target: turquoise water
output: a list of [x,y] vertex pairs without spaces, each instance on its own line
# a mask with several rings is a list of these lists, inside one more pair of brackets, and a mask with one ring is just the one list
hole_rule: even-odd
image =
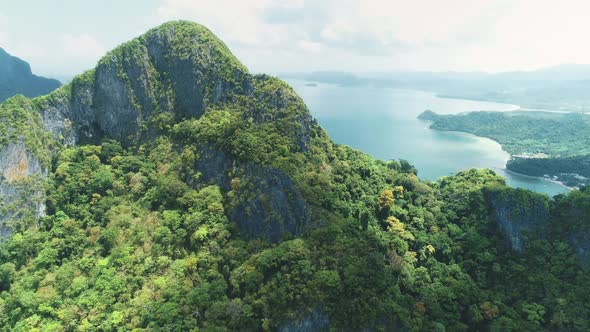
[[538,178],[533,178],[507,173],[504,168],[509,156],[497,142],[465,133],[433,131],[428,128],[429,123],[416,118],[426,109],[442,114],[450,114],[480,110],[501,111],[516,110],[518,106],[498,103],[439,98],[432,93],[419,91],[361,86],[349,87],[325,84],[310,86],[305,81],[295,80],[287,80],[306,102],[311,112],[335,142],[356,148],[382,160],[397,159],[406,159],[417,168],[419,177],[425,180],[432,180],[470,168],[490,168],[506,178],[510,186],[524,188],[551,195],[569,191],[565,186]]

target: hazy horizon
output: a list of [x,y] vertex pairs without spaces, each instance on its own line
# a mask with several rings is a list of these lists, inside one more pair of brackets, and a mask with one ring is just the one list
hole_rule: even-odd
[[307,72],[321,70],[346,71],[355,73],[396,71],[400,70],[446,72],[498,72],[531,70],[565,64],[589,64],[590,48],[581,41],[590,25],[584,17],[590,8],[590,3],[572,0],[565,5],[558,5],[550,1],[479,1],[457,0],[433,3],[426,1],[415,2],[366,0],[322,1],[288,0],[200,1],[178,0],[117,1],[113,0],[92,3],[69,0],[43,3],[27,0],[6,0],[0,10],[0,47],[30,63],[34,72],[41,75],[67,77],[92,68],[101,56],[114,47],[166,21],[182,19],[201,23],[218,35],[253,72]]

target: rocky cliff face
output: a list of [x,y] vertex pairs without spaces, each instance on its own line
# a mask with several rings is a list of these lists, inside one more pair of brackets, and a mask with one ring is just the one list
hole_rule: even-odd
[[228,217],[237,224],[244,238],[258,238],[262,237],[275,241],[281,241],[286,234],[301,234],[305,228],[311,224],[311,215],[308,207],[301,195],[296,189],[290,177],[282,171],[266,166],[251,162],[242,162],[236,161],[221,149],[211,145],[205,145],[200,150],[200,157],[196,162],[194,168],[200,172],[202,183],[219,185],[231,197],[229,206]]
[[590,229],[586,227],[579,229],[575,229],[567,238],[567,242],[575,249],[576,255],[583,264],[587,266],[590,264]]
[[[158,136],[164,121],[170,125],[184,119],[199,118],[210,108],[222,105],[235,105],[242,109],[244,120],[257,125],[274,122],[285,124],[280,128],[298,150],[304,152],[310,139],[314,124],[305,106],[287,85],[267,76],[252,76],[219,39],[201,25],[187,22],[171,22],[154,29],[142,36],[120,46],[102,58],[96,68],[75,78],[72,83],[57,90],[48,96],[35,99],[30,113],[38,117],[42,127],[39,134],[51,133],[51,139],[35,147],[49,153],[61,146],[97,142],[106,137],[118,140],[126,147],[136,147]],[[278,241],[287,233],[295,234],[301,232],[310,219],[310,213],[304,200],[297,191],[288,175],[278,170],[245,157],[238,158],[215,147],[214,142],[204,142],[202,157],[195,165],[195,170],[203,173],[201,182],[217,184],[241,198],[228,213],[229,218],[237,223],[243,235],[249,238],[260,237]],[[36,174],[43,177],[45,173],[30,153],[33,147],[18,142],[19,156],[27,156],[28,175]],[[12,163],[14,159],[15,148],[10,145],[0,151],[0,165]],[[5,201],[16,194],[12,185],[5,184],[0,195]],[[249,185],[232,188],[229,171]],[[12,144],[18,144],[13,137]]]
[[486,191],[486,199],[491,211],[491,216],[510,244],[512,249],[517,252],[522,252],[529,241],[542,239],[549,240],[565,241],[573,248],[576,256],[580,262],[586,265],[590,264],[590,232],[589,223],[587,219],[590,211],[586,205],[587,199],[584,195],[588,189],[583,189],[579,192],[575,192],[567,196],[559,196],[552,200],[545,196],[520,189],[503,188]]
[[45,214],[45,206],[43,198],[42,183],[43,179],[46,175],[47,171],[36,157],[26,149],[22,138],[15,142],[11,142],[0,151],[0,241],[5,238],[11,235],[14,228],[20,226],[15,224],[25,219],[28,223]]
[[189,22],[175,22],[161,26],[134,40],[122,45],[105,56],[94,69],[74,79],[68,88],[69,98],[53,98],[43,107],[46,129],[61,136],[66,126],[65,120],[70,120],[73,131],[67,142],[95,142],[105,136],[120,140],[128,146],[150,136],[145,124],[155,115],[168,112],[177,118],[200,117],[208,105],[230,101],[234,95],[252,93],[251,77],[246,70],[220,41],[205,28]]
[[34,223],[38,217],[44,215],[45,210],[43,185],[49,163],[49,142],[45,133],[42,128],[42,122],[31,101],[21,96],[17,96],[0,105],[0,240],[10,235],[13,229]]
[[28,97],[33,97],[49,93],[61,85],[59,81],[53,79],[49,79],[33,75],[29,64],[22,60],[9,54],[0,47],[0,103],[10,97],[18,94],[22,94]]
[[503,231],[513,250],[520,252],[524,251],[525,240],[527,236],[536,237],[546,237],[547,233],[549,217],[549,201],[547,197],[541,195],[537,195],[521,189],[516,189],[512,190],[508,189],[509,190],[489,191],[486,198],[492,208],[492,217],[496,222],[499,228]]
[[552,213],[553,223],[550,230],[555,238],[567,241],[574,249],[576,255],[582,263],[588,266],[590,262],[590,187],[584,187],[579,190],[574,191],[567,195],[562,195],[556,196],[552,205]]

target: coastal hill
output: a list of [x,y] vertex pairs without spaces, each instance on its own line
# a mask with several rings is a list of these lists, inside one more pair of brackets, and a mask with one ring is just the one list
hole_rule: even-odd
[[378,161],[359,151],[333,143],[292,88],[275,77],[251,74],[233,55],[225,44],[206,28],[193,22],[177,21],[161,25],[109,52],[94,68],[46,96],[30,99],[18,95],[0,104],[0,222],[3,240],[0,249],[0,331],[62,330],[208,330],[317,331],[336,330],[467,331],[587,330],[590,326],[590,299],[588,211],[590,191],[582,190],[553,198],[510,188],[492,170],[467,170],[432,183],[420,181],[408,161]]
[[439,115],[431,111],[425,111],[418,118],[423,120],[432,121],[430,128],[445,131],[462,131],[497,141],[512,157],[506,166],[508,170],[527,175],[548,178],[560,181],[571,187],[578,187],[590,184],[590,139],[587,133],[590,132],[590,116],[583,113],[549,112],[537,111],[490,112],[488,111],[472,112],[454,115]]
[[16,57],[12,56],[0,47],[0,103],[10,97],[18,94],[22,94],[28,97],[34,97],[46,94],[57,88],[62,84],[59,81],[34,75],[31,70],[30,65],[26,62]]

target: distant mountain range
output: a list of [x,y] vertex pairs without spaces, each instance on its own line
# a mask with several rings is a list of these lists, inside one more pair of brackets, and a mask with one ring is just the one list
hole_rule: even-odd
[[7,53],[4,49],[0,48],[0,102],[10,97],[18,94],[22,94],[28,97],[33,97],[46,94],[59,87],[62,84],[57,80],[37,76],[32,73],[30,65],[26,62],[18,58]]
[[590,87],[590,65],[568,64],[531,71],[518,71],[498,73],[474,72],[438,72],[416,71],[397,71],[385,73],[362,74],[334,71],[322,71],[307,73],[285,73],[280,76],[287,78],[303,79],[316,82],[346,85],[371,85],[398,88],[403,88],[423,90],[435,92],[444,97],[492,101],[516,104],[524,108],[547,109],[577,111],[590,111],[590,95],[588,91]]

